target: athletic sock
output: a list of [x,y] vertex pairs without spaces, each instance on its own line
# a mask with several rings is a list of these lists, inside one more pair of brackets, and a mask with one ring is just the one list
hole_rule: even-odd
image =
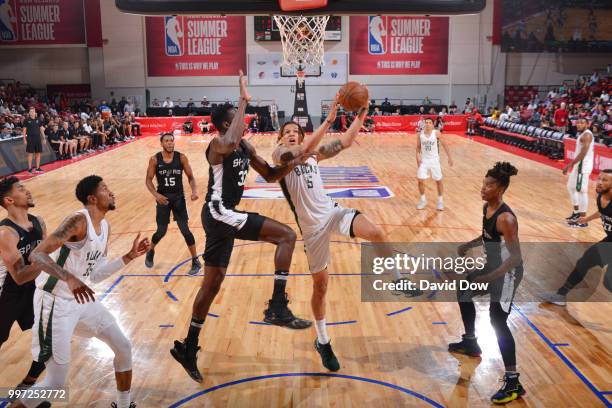
[[438,196],[438,203],[444,202],[443,201],[443,196]]
[[200,332],[202,327],[203,327],[204,319],[200,319],[192,317],[187,336],[186,340],[186,344],[194,347],[197,346]]
[[476,336],[473,334],[464,334],[463,337],[464,339],[471,340],[476,340]]
[[572,288],[573,287],[568,287],[568,285],[566,284],[559,289],[558,288],[557,294],[561,295],[562,296],[567,296],[567,295]]
[[273,291],[272,300],[282,300],[284,299],[286,284],[288,277],[289,272],[286,270],[276,270],[274,278],[274,286]]
[[420,199],[421,201],[425,201],[426,200],[426,196],[424,194],[420,196]]
[[330,339],[327,332],[326,325],[326,319],[321,319],[323,320],[316,320],[315,322],[315,326],[317,334],[317,339],[318,343],[322,345],[330,343]]
[[127,391],[117,391],[117,408],[129,408],[131,401],[130,396],[130,392],[129,390]]

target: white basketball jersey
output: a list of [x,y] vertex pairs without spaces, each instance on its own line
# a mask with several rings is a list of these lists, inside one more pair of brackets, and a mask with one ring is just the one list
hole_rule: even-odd
[[[84,209],[77,212],[85,215],[87,222],[87,235],[81,242],[66,242],[61,248],[54,252],[51,256],[55,261],[59,265],[88,285],[92,283],[89,276],[96,265],[97,261],[102,258],[106,250],[108,239],[108,224],[106,220],[101,220],[101,234],[97,235],[89,214],[88,209]],[[59,280],[43,271],[36,280],[36,284],[37,288],[44,290],[62,298],[75,299],[66,282]]]
[[302,233],[307,233],[316,230],[327,223],[336,204],[325,192],[318,164],[314,158],[310,157],[305,163],[297,166],[287,175],[280,182],[282,190],[290,205],[296,217],[297,221]]
[[590,174],[592,171],[594,163],[594,147],[595,141],[590,130],[587,129],[577,138],[576,149],[574,157],[576,157],[581,153],[583,146],[582,140],[584,135],[590,134],[592,139],[587,152],[581,163],[575,166],[576,171],[579,171],[583,174]]
[[421,146],[421,157],[424,162],[438,162],[439,158],[438,139],[436,130],[432,130],[431,135],[427,136],[423,130],[419,135]]

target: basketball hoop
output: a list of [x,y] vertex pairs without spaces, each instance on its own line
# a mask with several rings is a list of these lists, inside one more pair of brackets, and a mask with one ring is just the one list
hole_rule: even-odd
[[305,70],[309,67],[319,67],[324,64],[324,45],[325,29],[330,15],[308,16],[276,15],[274,19],[279,29],[283,51],[283,60],[282,65],[287,69],[295,68],[298,82],[302,84],[305,77]]

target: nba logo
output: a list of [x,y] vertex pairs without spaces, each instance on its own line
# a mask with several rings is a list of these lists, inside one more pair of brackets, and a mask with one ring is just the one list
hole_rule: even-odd
[[11,5],[9,0],[0,0],[0,41],[17,41],[16,28],[16,24],[17,20],[12,6]]
[[387,46],[387,32],[386,28],[387,24],[387,17],[375,16],[368,16],[368,53],[374,55],[379,55],[386,54]]
[[172,16],[164,16],[165,25],[164,23],[165,33],[165,51],[167,56],[179,56],[183,55],[183,31],[182,27],[183,19],[182,17]]

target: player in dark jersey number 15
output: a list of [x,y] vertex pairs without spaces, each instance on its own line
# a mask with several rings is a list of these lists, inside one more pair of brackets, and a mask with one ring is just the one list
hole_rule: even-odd
[[[197,258],[195,239],[188,226],[188,215],[183,186],[183,173],[187,176],[191,189],[191,201],[198,200],[197,184],[188,160],[185,155],[174,150],[174,136],[170,133],[165,133],[159,138],[163,150],[150,158],[146,178],[146,185],[148,189],[155,198],[157,203],[156,210],[156,217],[157,229],[152,238],[151,248],[147,253],[145,260],[145,267],[152,268],[154,264],[154,248],[166,234],[170,218],[171,211],[190,252],[192,259],[192,265],[189,274],[194,276],[201,269],[201,265]],[[157,190],[152,182],[155,176],[157,183]]]
[[258,156],[253,146],[242,138],[245,130],[244,115],[250,96],[246,88],[246,79],[240,71],[240,102],[237,111],[232,105],[224,105],[216,108],[212,115],[212,122],[220,133],[210,143],[206,153],[206,158],[209,163],[209,182],[207,195],[202,214],[202,220],[206,235],[206,243],[204,256],[205,266],[204,279],[193,304],[193,313],[185,341],[175,341],[171,354],[181,364],[192,379],[199,382],[204,381],[197,367],[198,337],[210,307],[223,282],[233,247],[235,239],[270,242],[276,245],[274,290],[268,308],[264,313],[264,322],[294,329],[304,329],[311,326],[312,322],[294,316],[288,306],[288,301],[285,289],[297,234],[289,227],[276,221],[258,214],[240,211],[235,208],[241,200],[248,171],[251,165],[268,182],[278,181],[290,172],[295,166],[303,160],[301,156],[284,166],[272,167],[262,158]]

